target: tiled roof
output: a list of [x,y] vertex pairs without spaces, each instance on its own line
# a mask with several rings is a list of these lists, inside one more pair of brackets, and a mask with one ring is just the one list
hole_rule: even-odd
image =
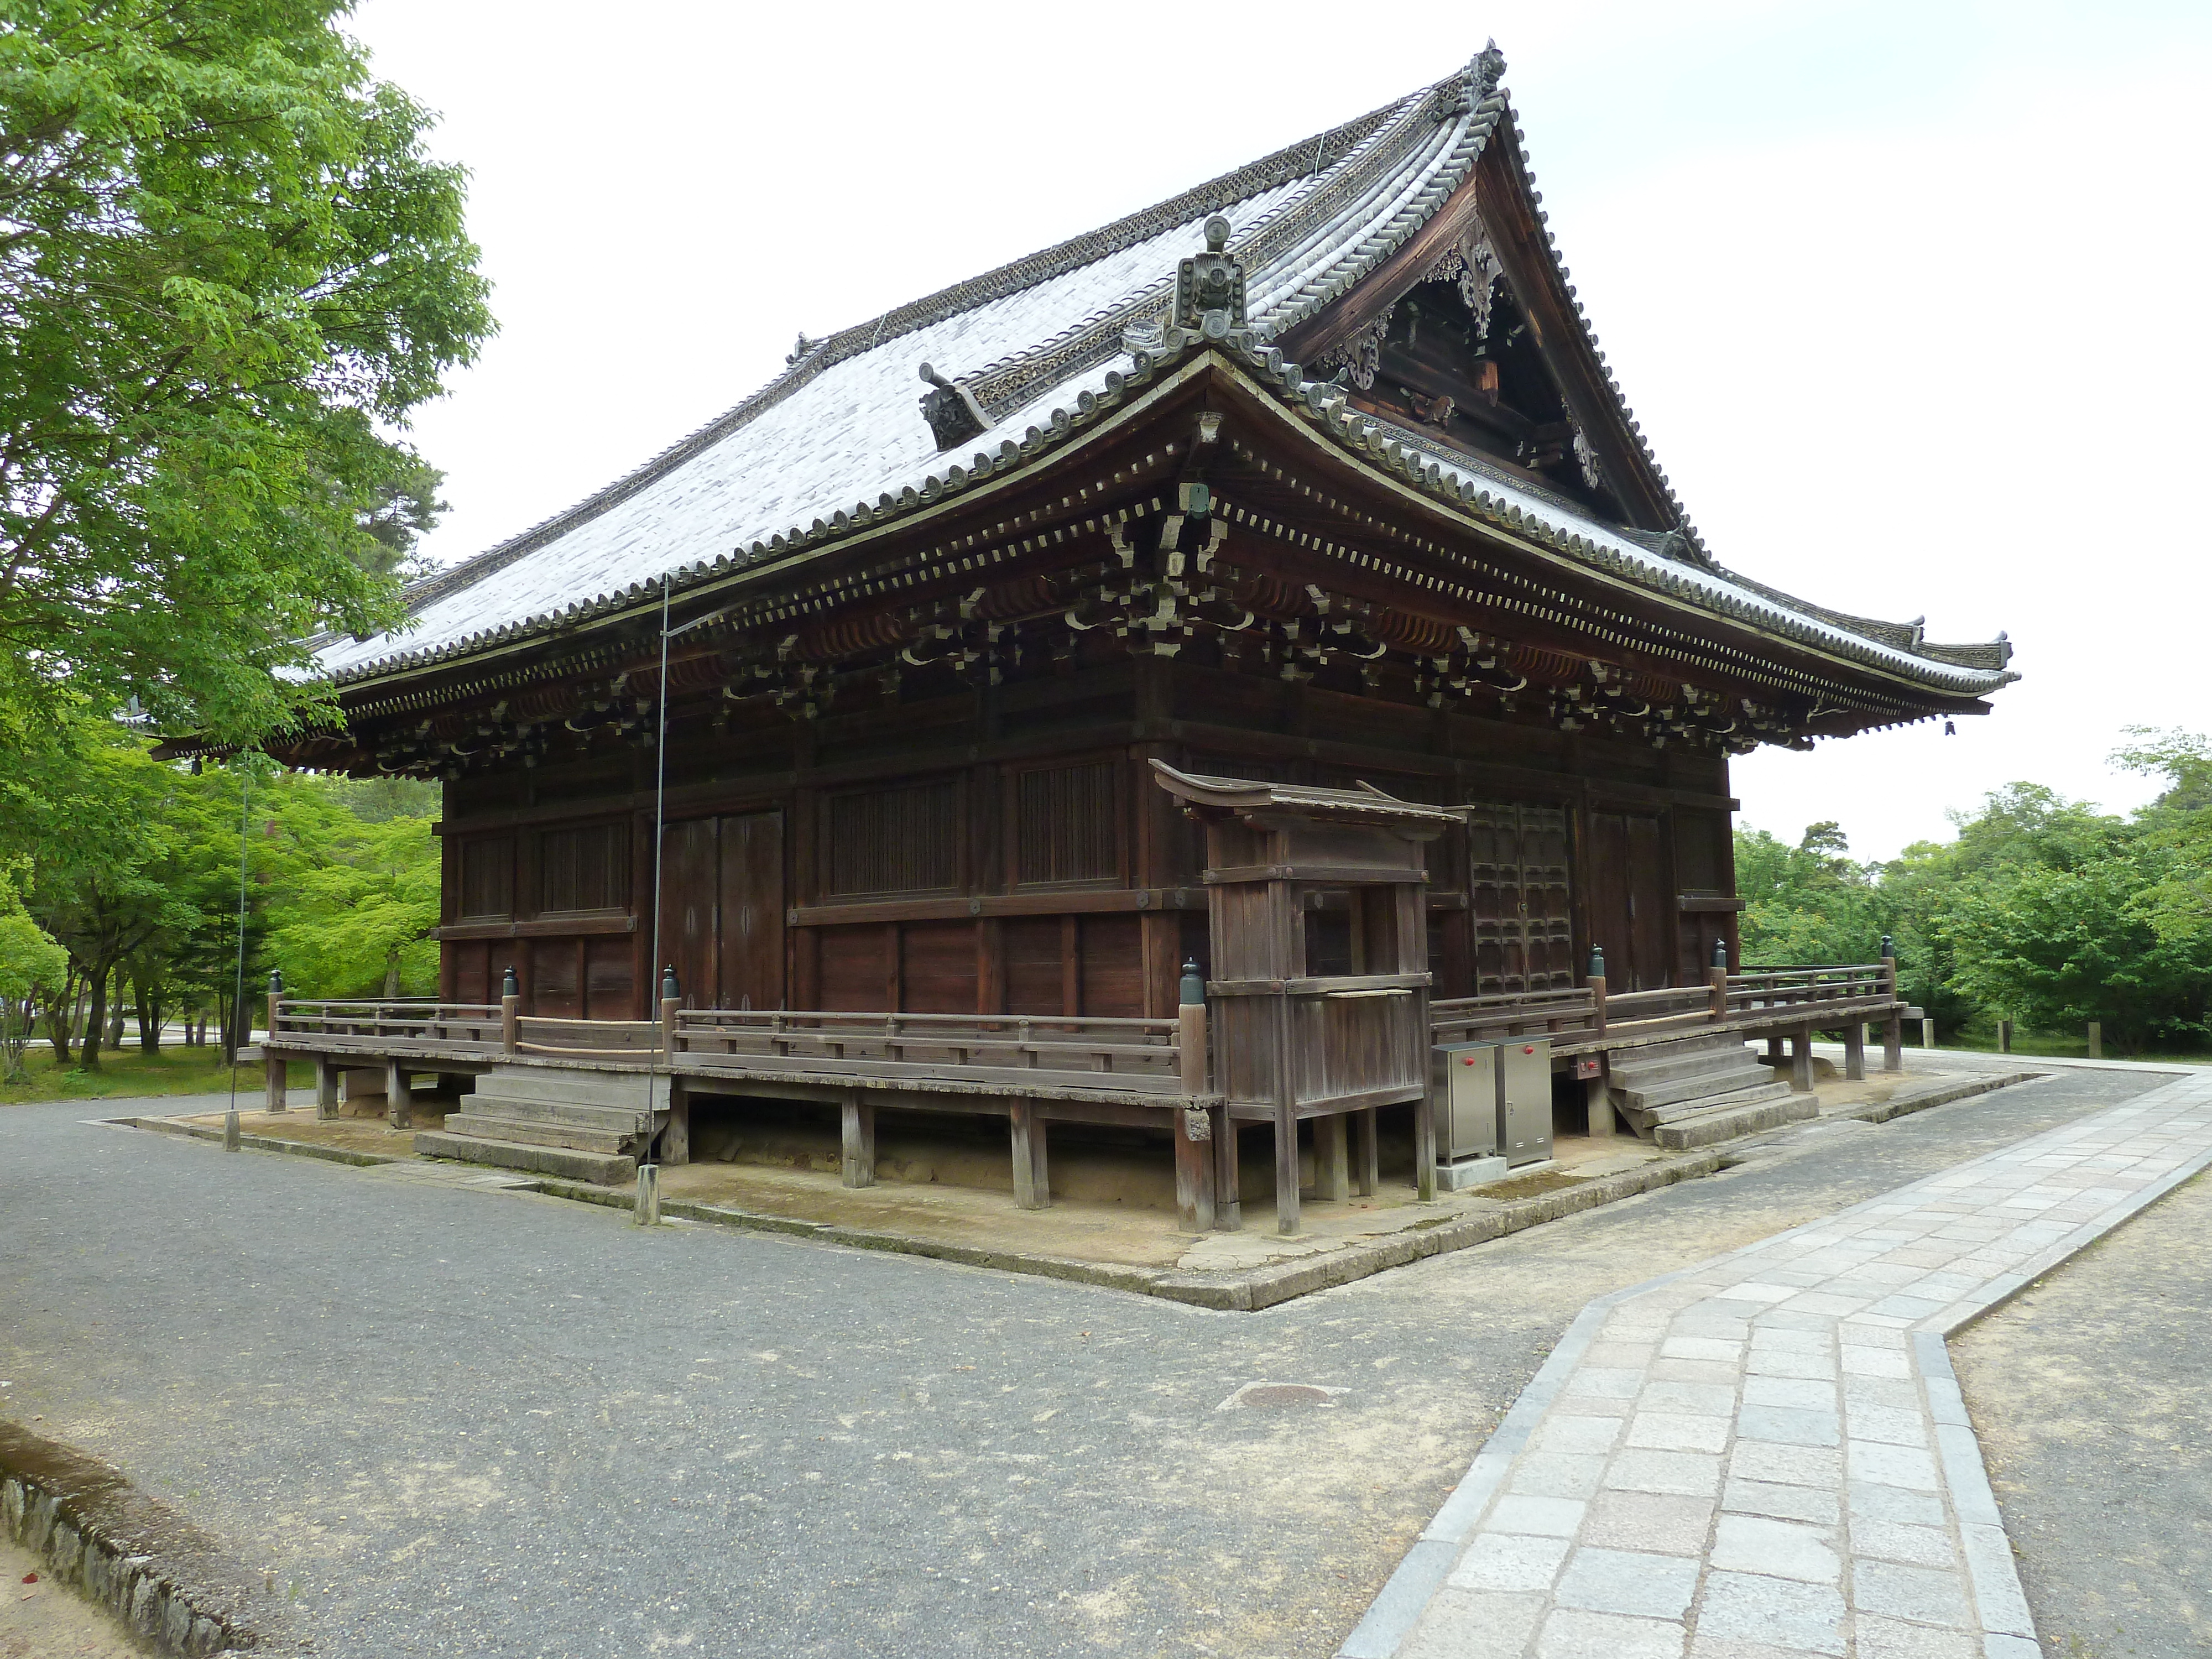
[[[1258,336],[1276,337],[1340,297],[1402,245],[1466,179],[1486,143],[1518,141],[1492,52],[1459,75],[1097,231],[800,349],[778,380],[653,461],[554,519],[407,590],[410,626],[401,634],[318,641],[319,668],[341,683],[465,654],[625,605],[671,575],[680,586],[848,533],[1027,462],[1119,402],[1125,383],[1157,368],[1123,338],[1167,317],[1178,261],[1204,246],[1203,222],[1219,212],[1236,227],[1230,249],[1245,267],[1249,319]],[[1636,571],[1680,601],[1807,638],[1952,693],[1978,693],[2008,682],[2007,646],[1917,648],[1917,629],[1828,613],[1718,569],[1685,519],[1665,538],[1609,524],[1555,493],[1508,478],[1415,434],[1347,416],[1340,400],[1321,423],[1373,459],[1387,445],[1479,516],[1554,534],[1600,565]],[[940,454],[918,407],[923,361],[950,371],[976,397],[990,422],[966,461]],[[1271,349],[1252,365],[1315,415],[1334,389],[1306,380]]]

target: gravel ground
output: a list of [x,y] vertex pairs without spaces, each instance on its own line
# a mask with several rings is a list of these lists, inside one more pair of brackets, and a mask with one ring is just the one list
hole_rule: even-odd
[[2175,1659],[2212,1651],[2212,1174],[2200,1176],[1954,1340],[1951,1348],[2047,1654],[2080,1659]]
[[[0,1110],[0,1410],[116,1462],[292,1590],[325,1655],[611,1655],[664,1650],[811,1656],[1199,1656],[1326,1659],[1568,1322],[1589,1297],[1768,1235],[2157,1085],[2155,1074],[2074,1072],[1875,1127],[1853,1122],[1799,1127],[1750,1150],[1743,1166],[1255,1315],[1216,1314],[1082,1286],[701,1226],[640,1231],[604,1209],[93,1126],[81,1104]],[[1320,1403],[1222,1409],[1231,1392],[1255,1380],[1341,1390]]]

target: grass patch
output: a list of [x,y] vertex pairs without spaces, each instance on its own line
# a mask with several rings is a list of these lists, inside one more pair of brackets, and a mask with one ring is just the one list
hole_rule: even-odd
[[[70,1099],[97,1099],[227,1093],[232,1085],[231,1068],[223,1065],[219,1048],[167,1044],[154,1056],[143,1055],[132,1039],[122,1051],[103,1051],[97,1072],[58,1064],[51,1043],[35,1042],[24,1055],[28,1080],[0,1085],[0,1106]],[[264,1085],[265,1071],[262,1062],[253,1061],[237,1066],[237,1087],[242,1103],[258,1104]],[[307,1086],[313,1083],[313,1066],[295,1062],[288,1067],[288,1085]]]
[[[2015,1030],[2009,1052],[2016,1056],[2083,1059],[2088,1058],[2087,1036],[2057,1036]],[[2105,1043],[2103,1058],[2159,1064],[2200,1066],[2212,1065],[2212,1054],[2203,1051],[2174,1052],[2148,1050],[2131,1054],[2123,1053],[2108,1039]],[[1940,1039],[1935,1053],[1948,1050],[1989,1054],[1998,1053],[1996,1034],[1970,1030]]]

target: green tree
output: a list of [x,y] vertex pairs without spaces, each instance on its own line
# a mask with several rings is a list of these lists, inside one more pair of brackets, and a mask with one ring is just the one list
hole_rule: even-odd
[[463,174],[425,154],[426,114],[401,91],[371,76],[363,52],[337,28],[345,0],[0,0],[0,714],[14,743],[27,743],[65,698],[105,710],[135,696],[161,726],[252,742],[328,697],[326,687],[283,672],[307,662],[307,640],[323,630],[373,631],[398,617],[390,568],[435,508],[435,476],[403,440],[406,418],[490,332],[485,283],[463,226]]
[[1765,831],[1744,829],[1736,836],[1737,891],[1747,902],[1739,926],[1746,964],[1863,963],[1876,961],[1887,917],[1875,881],[1877,868],[1851,860],[1846,839],[1837,823],[1825,822],[1810,826],[1795,848]]
[[0,870],[0,1081],[19,1081],[24,1075],[22,1058],[30,1033],[32,1007],[67,977],[68,951],[27,915],[15,882],[5,870]]
[[374,823],[358,823],[317,863],[297,870],[272,908],[270,951],[295,994],[314,996],[430,994],[437,989],[438,946],[432,935],[440,920],[441,866],[436,840],[428,818],[404,815]]

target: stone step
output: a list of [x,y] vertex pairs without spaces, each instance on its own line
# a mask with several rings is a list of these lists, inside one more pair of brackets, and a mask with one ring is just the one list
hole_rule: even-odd
[[1730,1066],[1757,1063],[1740,1037],[1701,1038],[1690,1044],[1671,1043],[1637,1050],[1616,1051],[1609,1063],[1608,1074],[1616,1087],[1649,1088],[1683,1077]]
[[[480,1090],[462,1101],[464,1109],[535,1121],[610,1130],[633,1130],[643,1115],[643,1106],[585,1104],[512,1095],[501,1091]],[[667,1100],[663,1095],[656,1117],[666,1109]]]
[[1696,1073],[1654,1085],[1634,1084],[1625,1085],[1617,1077],[1612,1083],[1617,1097],[1634,1109],[1654,1110],[1682,1103],[1765,1086],[1774,1079],[1769,1069],[1741,1056],[1733,1065]]
[[1784,1097],[1791,1092],[1786,1081],[1760,1081],[1747,1086],[1663,1107],[1644,1114],[1648,1126],[1682,1121],[1711,1110],[1771,1101]]
[[601,1129],[557,1122],[512,1118],[492,1112],[473,1111],[448,1115],[445,1126],[447,1132],[485,1139],[558,1147],[608,1154],[624,1152],[637,1139],[634,1127],[628,1131]]
[[1789,1094],[1785,1090],[1784,1097],[1755,1103],[1717,1108],[1655,1127],[1654,1144],[1668,1151],[1688,1150],[1817,1116],[1819,1098],[1814,1094]]
[[638,1160],[628,1155],[610,1155],[574,1149],[523,1144],[444,1132],[422,1131],[416,1134],[413,1146],[419,1155],[524,1170],[599,1185],[619,1186],[635,1182]]
[[644,1107],[649,1092],[665,1104],[670,1083],[665,1076],[653,1077],[642,1072],[604,1071],[579,1068],[501,1065],[477,1079],[477,1093],[495,1093],[510,1098],[567,1102],[586,1105]]

